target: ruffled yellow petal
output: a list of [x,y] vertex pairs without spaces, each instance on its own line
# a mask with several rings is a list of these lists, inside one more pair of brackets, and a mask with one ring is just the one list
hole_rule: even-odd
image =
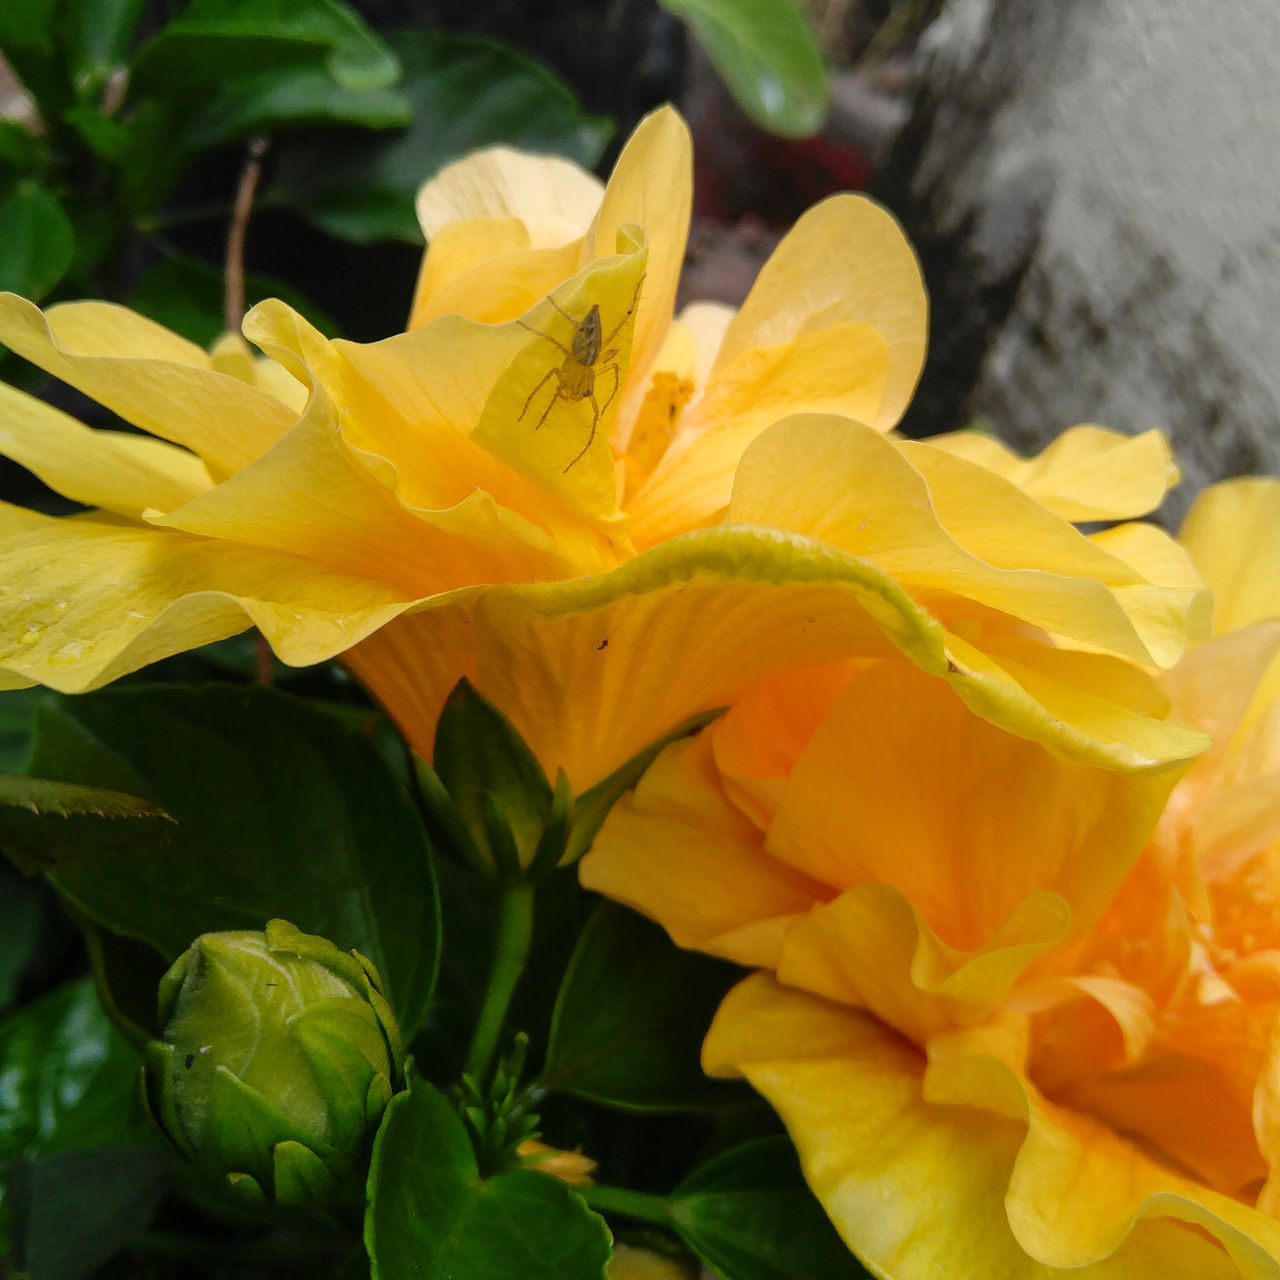
[[728,329],[716,363],[716,374],[749,348],[777,346],[832,325],[867,325],[881,332],[888,347],[888,369],[884,399],[876,419],[870,425],[883,432],[893,427],[903,414],[921,373],[927,334],[927,303],[916,257],[896,221],[884,209],[865,197],[837,194],[810,209],[797,222],[762,269],[746,301]]
[[[794,765],[768,831],[768,851],[794,868],[837,889],[872,881],[894,886],[947,945],[968,951],[985,946],[1037,891],[1052,891],[1069,906],[1077,936],[1095,922],[1142,847],[1178,775],[1174,770],[1128,774],[1061,761],[1035,742],[1009,734],[971,713],[944,683],[899,660],[870,666],[856,674],[836,699]],[[732,719],[714,732],[732,732]]]
[[664,750],[633,791],[618,801],[579,867],[582,884],[640,911],[661,923],[680,946],[700,949],[746,965],[772,967],[779,962],[784,935],[794,919],[831,895],[828,889],[765,854],[759,830],[725,797],[712,761],[710,734],[703,733],[693,740],[677,743]]
[[[788,989],[761,975],[745,980],[724,1001],[704,1045],[704,1066],[714,1074],[743,1074],[776,1107],[798,1147],[806,1178],[849,1245],[877,1274],[892,1280],[932,1280],[940,1276],[998,1276],[1012,1280],[1056,1280],[1065,1264],[1079,1280],[1272,1280],[1280,1274],[1280,1226],[1264,1215],[1157,1170],[1116,1138],[1124,1155],[1114,1168],[1102,1162],[1098,1182],[1062,1179],[1070,1170],[1084,1172],[1067,1151],[1059,1167],[1052,1166],[1052,1131],[1041,1124],[1033,1138],[1017,1112],[1021,1083],[983,1094],[981,1106],[926,1101],[922,1089],[925,1064],[919,1052],[868,1016]],[[1124,1223],[1107,1251],[1097,1255],[1093,1212],[1103,1221]],[[1139,1172],[1136,1186],[1116,1186],[1116,1171]],[[1044,1258],[1029,1252],[1027,1243],[1047,1246]],[[1073,1248],[1077,1261],[1057,1261]]]
[[774,348],[752,348],[742,353],[719,372],[701,400],[679,422],[679,436],[648,481],[627,505],[636,546],[649,546],[692,529],[704,527],[721,517],[730,504],[736,469],[745,449],[766,429],[781,418],[799,412],[838,413],[862,422],[874,421],[878,415],[887,376],[887,348],[879,332],[867,326],[836,325]]
[[904,653],[926,672],[943,677],[986,718],[1079,763],[1130,770],[1187,758],[1202,749],[1205,740],[1096,693],[1075,703],[1050,679],[1041,682],[1055,704],[1050,712],[994,663],[968,670],[949,657],[956,642],[890,578],[867,563],[803,538],[763,529],[731,528],[692,534],[660,545],[608,574],[573,582],[502,586],[458,600],[431,601],[347,655],[352,669],[390,711],[416,750],[429,755],[439,708],[457,680],[465,674],[511,718],[551,776],[561,765],[580,790],[695,713],[728,703],[753,682],[790,667],[850,657],[882,658]]
[[0,384],[0,453],[21,464],[57,492],[74,501],[136,518],[146,508],[168,509],[182,504],[211,486],[213,482],[205,465],[195,455],[156,439],[112,431],[93,431],[64,413],[16,389]]
[[1025,459],[988,434],[970,430],[929,437],[929,444],[977,464],[1005,478],[1060,517],[1070,521],[1123,520],[1147,514],[1160,505],[1168,489],[1177,484],[1180,477],[1164,435],[1152,430],[1135,437],[1093,425],[1080,425],[1066,430],[1039,454]]
[[281,659],[299,666],[322,661],[385,623],[404,607],[392,589],[378,582],[332,572],[307,560],[170,532],[164,533],[103,517],[54,518],[0,505],[0,583],[11,584],[4,593],[6,627],[0,635],[0,666],[12,685],[32,680],[67,693],[93,689],[150,663],[257,625],[267,634]]
[[[416,331],[374,343],[329,342],[281,303],[263,304],[246,317],[246,333],[282,361],[292,361],[309,374],[338,409],[342,444],[402,505],[420,514],[445,513],[483,498],[539,531],[555,555],[544,570],[546,577],[611,568],[628,548],[617,507],[613,464],[606,437],[614,406],[603,414],[592,449],[566,473],[563,468],[589,434],[593,412],[588,401],[560,401],[540,429],[535,424],[553,393],[551,383],[543,387],[523,420],[519,417],[531,390],[565,359],[550,341],[518,325],[490,326],[448,315]],[[559,294],[569,306],[588,293],[627,296],[620,309],[625,313],[642,265],[639,261],[614,259],[595,265]],[[534,315],[560,324],[544,330],[559,340],[568,324],[546,301]],[[529,575],[521,568],[507,573],[488,571],[473,583]]]
[[1016,1039],[998,1028],[978,1028],[941,1037],[931,1045],[922,1094],[927,1101],[989,1109],[1013,1117],[1025,1117],[1028,1128],[1013,1169],[1005,1201],[1009,1222],[1017,1241],[1029,1255],[1053,1267],[1086,1267],[1112,1256],[1142,1219],[1162,1217],[1192,1225],[1216,1239],[1245,1277],[1280,1276],[1280,1224],[1269,1216],[1162,1167],[1131,1143],[1088,1115],[1051,1104],[1024,1077]]
[[210,350],[211,367],[217,371],[234,377],[272,395],[284,404],[296,415],[301,413],[306,406],[308,386],[293,376],[281,365],[269,358],[255,356],[243,337],[236,333],[225,333]]
[[1215,635],[1280,614],[1280,480],[1269,478],[1241,478],[1212,485],[1197,498],[1178,535],[1215,596],[1213,626]]
[[1136,660],[1169,665],[1185,644],[1185,625],[1177,621],[1195,607],[1196,591],[1175,586],[1150,588],[1165,608],[1144,607],[1129,615],[1112,587],[1144,585],[1141,574],[1026,498],[1008,481],[926,445],[896,444],[855,423],[820,415],[802,415],[786,420],[760,436],[742,456],[727,520],[795,530],[870,560],[908,586],[952,593],[1020,618],[1050,632]]
[[211,358],[198,347],[126,308],[99,302],[70,303],[50,308],[48,315],[14,294],[0,294],[0,343],[94,399],[131,424],[200,455],[218,479],[259,456],[292,425],[296,415],[275,396],[213,369]]

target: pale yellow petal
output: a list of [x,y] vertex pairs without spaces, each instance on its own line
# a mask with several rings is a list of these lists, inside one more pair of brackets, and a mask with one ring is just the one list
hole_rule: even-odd
[[1280,614],[1280,480],[1269,478],[1241,478],[1212,485],[1197,498],[1178,535],[1215,596],[1213,626],[1215,635]]
[[[1110,1255],[1068,1274],[1029,1255],[1012,1230],[1004,1202],[1027,1129],[1024,1121],[974,1107],[933,1104],[922,1097],[923,1060],[918,1051],[870,1017],[782,987],[762,975],[735,987],[722,1005],[704,1047],[704,1065],[715,1074],[742,1074],[774,1105],[795,1141],[807,1180],[845,1240],[875,1274],[893,1280],[936,1280],[940,1277],[998,1277],[1009,1280],[1156,1280],[1275,1280],[1276,1223],[1239,1205],[1235,1210],[1265,1246],[1250,1246],[1232,1226],[1209,1220],[1205,1234],[1184,1224],[1182,1201],[1152,1204]],[[1045,1213],[1068,1207],[1047,1200]],[[1064,1196],[1078,1196],[1089,1188],[1071,1187]]]
[[292,423],[296,416],[277,397],[213,369],[210,357],[199,348],[125,308],[98,302],[69,303],[51,308],[45,316],[32,304],[12,294],[0,294],[0,343],[94,399],[131,424],[200,455],[217,478],[234,471],[265,451]]
[[64,413],[16,389],[0,384],[0,452],[29,470],[54,490],[73,501],[134,517],[150,507],[166,510],[193,498],[213,483],[206,467],[195,455],[156,439],[113,431],[94,431]]
[[237,333],[224,333],[210,350],[210,359],[215,370],[237,378],[274,396],[284,404],[295,414],[300,414],[305,407],[308,388],[289,373],[285,368],[269,358],[255,356],[242,336]]
[[[692,375],[696,385],[701,387],[707,384],[729,326],[736,314],[736,308],[716,302],[695,302],[682,309],[677,321],[692,337],[696,355],[696,359]],[[659,362],[656,367],[666,367]]]
[[1057,515],[1069,521],[1121,520],[1143,515],[1158,508],[1166,493],[1180,478],[1164,435],[1153,430],[1134,437],[1093,425],[1080,425],[1065,430],[1039,454],[1023,459],[991,435],[969,429],[928,438],[929,444],[975,463],[1006,478]]
[[299,666],[325,660],[380,626],[403,608],[403,602],[384,584],[331,572],[307,560],[97,517],[52,518],[10,507],[0,507],[0,582],[12,584],[5,596],[6,625],[0,635],[0,667],[7,675],[73,693],[95,688],[155,661],[258,625],[269,637],[282,660]]
[[554,246],[583,235],[599,206],[604,187],[598,179],[571,161],[555,156],[530,154],[500,145],[474,152],[446,166],[419,189],[415,206],[423,234],[429,242],[447,226],[471,220],[517,218],[530,227],[564,228],[560,239],[542,238],[540,247]]
[[836,194],[812,208],[800,218],[763,267],[745,303],[728,328],[717,359],[717,372],[750,347],[772,347],[831,325],[866,324],[878,330],[887,342],[889,363],[884,402],[872,427],[885,432],[897,424],[910,400],[922,368],[927,337],[927,302],[917,260],[899,225],[887,211],[866,197]]

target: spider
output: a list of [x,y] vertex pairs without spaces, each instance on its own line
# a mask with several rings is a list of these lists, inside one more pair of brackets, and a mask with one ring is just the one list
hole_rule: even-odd
[[[620,370],[617,363],[618,349],[610,345],[636,310],[644,277],[638,283],[630,306],[608,335],[602,336],[599,304],[593,304],[583,319],[577,320],[550,297],[546,298],[559,314],[575,326],[569,347],[521,319],[517,323],[556,346],[566,356],[561,366],[551,368],[529,393],[518,420],[523,420],[538,392],[555,377],[558,384],[535,426],[535,431],[541,427],[559,399],[575,402],[589,400],[594,411],[591,426],[585,444],[563,469],[566,474],[586,453],[594,439],[601,416],[608,410],[620,387]],[[610,372],[615,382],[603,406],[597,401],[595,391],[596,378]]]

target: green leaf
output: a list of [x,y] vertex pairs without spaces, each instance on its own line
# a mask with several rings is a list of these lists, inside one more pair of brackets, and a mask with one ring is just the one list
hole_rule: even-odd
[[19,293],[34,300],[42,299],[61,279],[71,264],[74,247],[74,235],[71,223],[57,200],[46,188],[33,180],[28,179],[21,182],[0,201],[0,226],[4,229],[0,239],[0,289]]
[[394,239],[421,244],[413,202],[419,186],[445,164],[477,148],[496,143],[565,155],[589,167],[595,164],[612,130],[605,120],[585,114],[569,89],[542,67],[510,49],[485,40],[408,31],[389,38],[403,68],[402,88],[413,107],[413,123],[405,132],[374,140],[359,135],[289,140],[279,147],[270,198],[287,203],[331,235],[360,242]]
[[331,715],[274,689],[216,686],[131,686],[61,701],[38,712],[32,768],[46,776],[132,790],[161,804],[180,823],[171,846],[159,851],[110,855],[62,868],[54,881],[80,910],[106,928],[147,942],[171,963],[200,932],[261,927],[274,916],[365,954],[381,972],[390,1002],[407,1035],[419,1024],[427,1005],[438,959],[438,902],[425,834],[405,789],[368,740]]
[[46,887],[41,881],[20,877],[14,868],[0,862],[0,1013],[5,1012],[15,1001],[21,984],[36,955],[42,928],[46,923]]
[[236,77],[210,99],[197,115],[183,141],[193,151],[259,133],[309,126],[348,125],[373,130],[403,127],[412,121],[412,109],[406,97],[397,89],[352,90],[340,84],[322,67],[298,67],[263,72],[253,76]]
[[721,1153],[686,1179],[668,1199],[673,1225],[702,1261],[730,1280],[871,1280],[868,1274],[842,1241],[804,1181],[792,1143],[784,1135],[757,1140]]
[[794,0],[659,0],[660,6],[687,23],[740,106],[759,126],[779,135],[798,138],[813,134],[823,125],[828,103],[828,86],[819,45]]
[[505,1172],[487,1180],[482,1179],[463,1123],[441,1092],[412,1074],[409,1088],[392,1100],[376,1140],[370,1176],[364,1239],[372,1262],[372,1280],[490,1280],[515,1275],[524,1280],[603,1280],[612,1242],[607,1227],[566,1184],[552,1176],[523,1169]]
[[532,862],[554,799],[552,789],[538,761],[508,719],[464,678],[455,686],[444,704],[437,725],[433,753],[436,774],[446,789],[456,812],[484,857],[507,876],[518,876],[520,868]]
[[[132,308],[207,349],[225,331],[224,276],[216,268],[192,258],[177,256],[153,267],[140,281],[129,303]],[[290,286],[266,276],[247,274],[245,278],[246,305],[251,306],[268,297],[280,297],[328,336],[336,336],[339,330],[332,318]]]
[[131,93],[191,98],[232,78],[290,66],[323,66],[337,84],[352,90],[384,89],[395,82],[398,69],[395,57],[379,37],[366,26],[353,8],[336,0],[196,0],[140,50],[133,71]]
[[736,1100],[741,1096],[738,1087],[706,1078],[700,1068],[700,1046],[721,998],[742,974],[730,965],[675,947],[662,929],[633,912],[610,903],[599,904],[580,936],[556,1002],[542,1082],[549,1088],[617,1107],[640,1110],[698,1109]]
[[71,1151],[15,1161],[9,1168],[8,1203],[12,1213],[13,1258],[20,1272],[37,1280],[89,1280],[150,1220],[167,1185],[168,1162],[164,1153],[151,1148],[131,1146],[91,1151]]
[[173,831],[173,818],[149,801],[115,791],[8,774],[0,775],[0,850],[25,874],[37,874],[79,859],[127,850],[145,850],[167,842]]
[[0,1098],[0,1160],[35,1153],[117,1144],[136,1130],[141,1120],[136,1100],[140,1059],[130,1044],[115,1030],[103,1012],[90,981],[86,979],[63,986],[29,1004],[0,1023]]

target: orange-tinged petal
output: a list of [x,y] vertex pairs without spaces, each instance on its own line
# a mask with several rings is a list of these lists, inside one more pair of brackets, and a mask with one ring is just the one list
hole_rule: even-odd
[[267,634],[281,659],[299,666],[322,661],[382,625],[404,607],[391,588],[377,582],[328,571],[313,562],[226,543],[145,528],[104,517],[55,518],[0,505],[0,582],[25,584],[5,594],[7,625],[0,650],[0,667],[17,682],[35,681],[67,693],[93,689],[147,664],[257,625]]
[[1204,490],[1194,503],[1178,535],[1215,596],[1213,624],[1216,635],[1280,614],[1280,491],[1280,480],[1269,478],[1241,478],[1218,483]]
[[1069,521],[1122,520],[1147,514],[1160,505],[1167,491],[1180,480],[1165,436],[1155,430],[1133,437],[1091,424],[1068,428],[1039,454],[1025,459],[992,436],[971,429],[930,437],[927,443],[975,463],[1006,478],[1051,511]]
[[57,492],[74,501],[135,517],[148,508],[168,509],[193,498],[213,483],[205,465],[195,455],[156,439],[112,431],[94,431],[64,413],[16,389],[0,384],[0,452],[26,468]]
[[1036,891],[1054,891],[1069,905],[1077,934],[1095,922],[1143,845],[1178,775],[1170,770],[1130,774],[1063,762],[1033,741],[1011,735],[974,715],[945,683],[902,661],[873,665],[853,676],[794,764],[768,833],[769,852],[816,879],[839,889],[871,881],[895,886],[947,944],[967,951],[984,946]]
[[927,331],[927,304],[917,260],[900,227],[889,213],[866,197],[836,194],[801,216],[763,267],[745,303],[728,328],[714,368],[717,373],[749,348],[776,346],[832,325],[865,324],[877,329],[886,340],[889,361],[884,400],[872,426],[884,432],[897,424],[909,401],[922,369]]
[[1131,1143],[1091,1117],[1048,1102],[1022,1075],[1021,1064],[1008,1055],[1009,1044],[983,1028],[953,1033],[930,1046],[930,1063],[924,1081],[924,1097],[930,1101],[994,1108],[1005,1115],[1015,1106],[1025,1115],[1029,1127],[1012,1172],[1005,1201],[1012,1233],[1028,1254],[1054,1267],[1084,1267],[1112,1256],[1143,1218],[1166,1217],[1198,1227],[1218,1240],[1245,1277],[1280,1276],[1280,1221],[1160,1166]]
[[[874,1273],[889,1280],[932,1280],[940,1276],[1000,1276],[1004,1280],[1064,1280],[1065,1272],[1030,1255],[1011,1229],[1004,1202],[1027,1131],[1026,1122],[973,1107],[931,1103],[922,1097],[923,1061],[919,1052],[868,1016],[788,989],[761,975],[747,979],[725,998],[703,1048],[704,1067],[715,1074],[742,1074],[775,1106],[796,1143],[807,1180],[845,1240]],[[1240,1228],[1212,1219],[1189,1230],[1182,1200],[1172,1195],[1150,1204],[1111,1254],[1069,1273],[1080,1280],[1260,1280],[1280,1275],[1277,1224],[1242,1206],[1230,1208],[1266,1245],[1254,1246]]]
[[884,883],[862,883],[796,921],[786,933],[776,971],[781,982],[873,1013],[884,1023],[919,1043],[953,1026],[978,1022],[997,1011],[1030,965],[1065,938],[1072,918],[1068,904],[1054,892],[1034,892],[1018,904],[1006,920],[977,947],[967,953],[947,946],[927,925],[906,897],[897,889]]
[[641,121],[620,153],[591,227],[583,241],[579,266],[617,252],[619,239],[629,225],[642,228],[649,248],[643,290],[634,325],[629,386],[621,395],[623,415],[633,417],[644,395],[646,376],[663,342],[673,314],[679,277],[684,261],[692,201],[692,142],[688,128],[676,110],[664,105]]
[[582,884],[657,919],[680,946],[697,948],[746,965],[773,967],[780,958],[782,941],[794,918],[830,896],[827,889],[765,854],[758,829],[737,810],[721,789],[712,760],[710,735],[704,733],[692,740],[676,743],[663,751],[632,793],[618,801],[579,867]]
[[293,423],[296,415],[275,396],[213,369],[211,358],[198,347],[126,308],[99,302],[68,303],[50,308],[46,316],[30,302],[11,294],[0,294],[0,342],[150,434],[190,449],[204,459],[217,479],[234,471],[265,451]]
[[[820,415],[797,415],[764,432],[742,456],[727,520],[799,531],[874,562],[908,586],[953,592],[1072,639],[1141,661],[1172,662],[1181,650],[1186,631],[1171,624],[1156,626],[1145,612],[1131,619],[1110,587],[1143,583],[1140,574],[1022,496],[1012,484],[967,462],[921,445],[900,446],[853,422]],[[1173,598],[1191,609],[1195,592],[1170,588]],[[983,555],[1005,562],[1032,566],[1006,569]],[[977,513],[964,515],[965,492]],[[966,537],[979,545],[976,555],[963,544]]]
[[887,369],[887,350],[882,336],[869,326],[837,325],[772,348],[750,348],[721,370],[702,398],[680,421],[676,440],[651,477],[628,504],[636,546],[648,546],[689,530],[706,526],[721,517],[730,504],[736,469],[745,449],[777,419],[799,412],[838,413],[862,422],[874,421],[883,398]]

